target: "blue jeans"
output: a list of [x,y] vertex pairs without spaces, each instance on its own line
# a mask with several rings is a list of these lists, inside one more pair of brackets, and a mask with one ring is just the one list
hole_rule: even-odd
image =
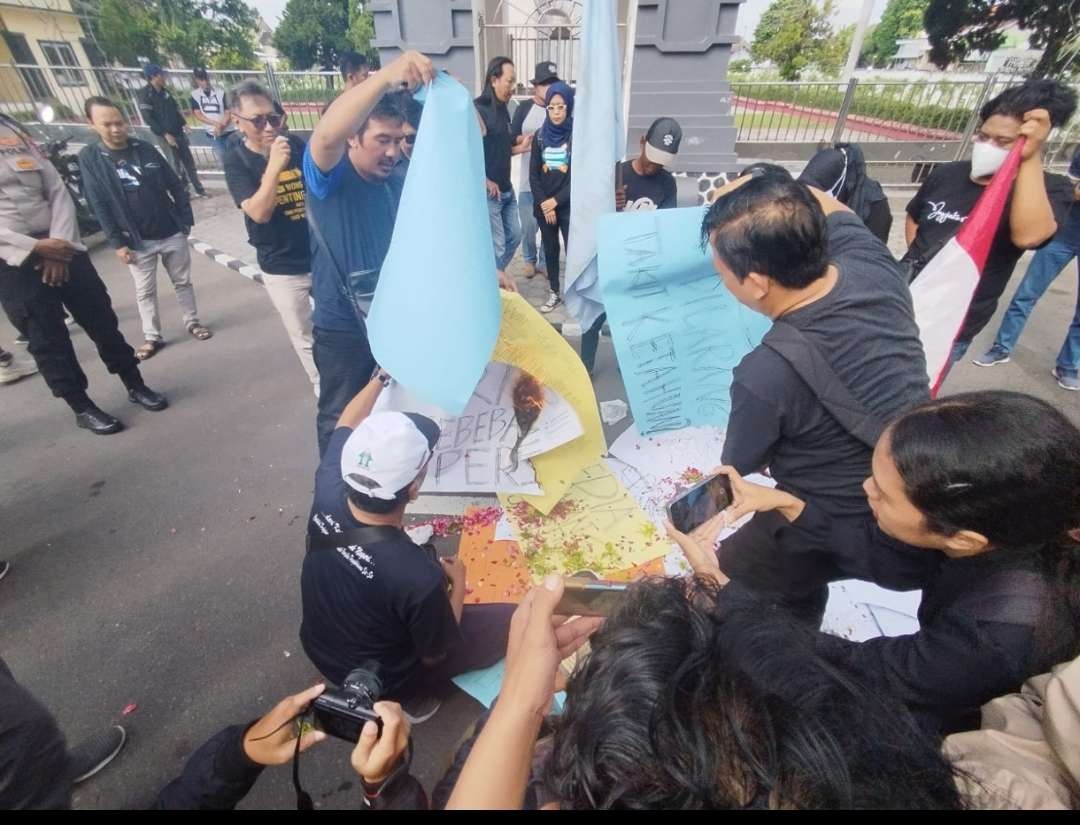
[[498,199],[488,199],[488,204],[497,270],[505,271],[521,242],[521,227],[515,194],[513,189],[501,193]]
[[217,137],[210,137],[213,153],[219,165],[223,165],[226,145],[231,133],[226,133]]
[[[1036,253],[1018,289],[1008,307],[993,345],[1007,353],[1013,350],[1035,305],[1050,285],[1070,261],[1080,253],[1080,248],[1063,240],[1056,238]],[[1080,295],[1078,295],[1076,311],[1057,359],[1057,367],[1066,374],[1075,376],[1080,368]]]
[[545,257],[542,244],[537,244],[536,238],[539,231],[539,226],[533,211],[533,197],[531,191],[523,191],[518,194],[519,213],[522,236],[521,243],[522,254],[525,263],[535,265],[537,269],[545,270]]

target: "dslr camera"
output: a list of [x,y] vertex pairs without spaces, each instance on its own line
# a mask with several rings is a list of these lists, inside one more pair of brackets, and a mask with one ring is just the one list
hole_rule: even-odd
[[366,660],[348,674],[340,688],[335,690],[327,689],[313,701],[314,720],[316,728],[355,745],[366,722],[371,721],[375,722],[381,737],[383,723],[372,707],[381,697],[383,687],[381,667],[377,661]]

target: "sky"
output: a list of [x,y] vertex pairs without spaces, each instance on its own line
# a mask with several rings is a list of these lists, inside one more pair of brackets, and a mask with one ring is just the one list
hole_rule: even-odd
[[[770,0],[748,0],[740,8],[736,31],[740,35],[749,40],[761,15],[769,4]],[[862,0],[836,0],[837,11],[833,19],[834,27],[838,28],[857,21],[862,5]],[[287,0],[249,0],[250,4],[263,16],[272,27],[276,26]],[[886,4],[887,0],[875,0],[875,9],[871,19],[874,23],[880,18]]]

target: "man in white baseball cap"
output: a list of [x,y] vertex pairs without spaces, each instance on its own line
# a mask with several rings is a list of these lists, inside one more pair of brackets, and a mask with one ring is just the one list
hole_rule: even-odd
[[304,559],[301,580],[303,615],[300,637],[308,657],[331,682],[340,685],[352,669],[375,661],[380,671],[383,698],[401,701],[413,722],[426,718],[420,706],[433,713],[431,698],[454,675],[492,665],[505,655],[509,624],[515,605],[464,605],[466,569],[459,557],[437,559],[433,548],[416,545],[403,530],[406,506],[417,498],[441,430],[433,420],[415,413],[371,412],[382,389],[390,379],[381,370],[345,408],[330,439],[315,478],[314,500],[308,525],[308,551]]

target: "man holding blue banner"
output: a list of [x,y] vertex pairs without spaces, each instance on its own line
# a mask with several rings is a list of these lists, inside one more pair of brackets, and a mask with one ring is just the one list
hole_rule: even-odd
[[312,133],[303,162],[312,250],[313,354],[320,378],[317,426],[320,455],[324,454],[335,423],[350,400],[368,383],[375,366],[367,335],[365,319],[391,239],[403,180],[393,174],[402,150],[407,110],[400,92],[433,80],[436,72],[429,58],[410,50],[334,100]]

